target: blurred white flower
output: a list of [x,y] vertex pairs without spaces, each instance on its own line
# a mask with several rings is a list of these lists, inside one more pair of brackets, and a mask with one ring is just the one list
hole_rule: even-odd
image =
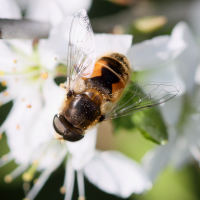
[[180,41],[186,45],[186,47],[182,53],[175,59],[170,61],[163,66],[156,70],[152,70],[151,73],[147,73],[143,75],[143,78],[151,80],[156,80],[161,81],[166,80],[166,76],[170,82],[175,82],[181,84],[181,90],[180,94],[165,105],[160,108],[164,119],[168,127],[169,139],[169,143],[163,147],[163,146],[155,148],[155,149],[147,153],[143,159],[143,164],[152,181],[157,175],[169,162],[173,162],[176,167],[180,167],[189,162],[193,157],[196,158],[200,155],[197,150],[199,146],[200,137],[199,133],[200,129],[198,121],[199,121],[198,107],[197,102],[199,98],[199,90],[195,90],[195,75],[197,67],[199,63],[199,49],[197,44],[187,24],[183,22],[179,22],[175,27],[172,33],[171,37],[174,38],[174,42]]
[[25,18],[34,20],[38,21],[49,22],[55,25],[59,24],[63,19],[69,15],[73,15],[74,14],[80,9],[84,9],[88,11],[91,5],[92,1],[93,0],[72,0],[74,1],[66,0],[14,0],[12,1],[16,1],[22,10],[25,11]]

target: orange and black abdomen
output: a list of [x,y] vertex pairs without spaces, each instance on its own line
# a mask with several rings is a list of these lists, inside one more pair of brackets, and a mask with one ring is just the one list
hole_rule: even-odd
[[123,91],[123,90],[128,82],[130,77],[130,67],[129,63],[127,59],[124,55],[116,53],[114,53],[107,56],[105,56],[101,58],[96,62],[93,73],[90,78],[86,79],[85,81],[87,88],[93,88],[100,91],[102,93],[111,101],[115,101],[115,98],[113,100],[113,93],[114,95],[115,96],[119,96]]

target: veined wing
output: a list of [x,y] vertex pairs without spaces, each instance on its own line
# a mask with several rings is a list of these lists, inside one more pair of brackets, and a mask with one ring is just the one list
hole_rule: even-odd
[[180,85],[175,83],[160,83],[152,82],[150,83],[137,83],[130,85],[128,89],[123,96],[119,102],[114,106],[105,114],[105,119],[103,120],[113,119],[119,117],[125,116],[154,106],[164,103],[169,100],[176,96],[180,90]]
[[94,35],[87,12],[83,9],[80,9],[75,15],[72,21],[69,37],[68,55],[67,60],[67,89],[69,90],[73,90],[74,85],[79,77],[90,77],[93,71],[96,57],[95,43],[94,39]]

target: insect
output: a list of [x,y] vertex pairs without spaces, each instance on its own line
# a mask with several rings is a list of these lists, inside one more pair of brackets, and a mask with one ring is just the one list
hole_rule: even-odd
[[[134,113],[163,103],[173,98],[178,94],[179,90],[174,84],[150,83],[137,83],[130,85],[129,84],[131,72],[129,61],[124,55],[114,52],[108,55],[102,57],[95,63],[96,57],[94,35],[88,16],[85,10],[81,9],[75,15],[72,22],[70,30],[67,63],[67,80],[65,85],[67,92],[59,114],[56,114],[53,120],[53,124],[55,131],[59,134],[59,138],[70,141],[77,141],[83,138],[86,130],[91,127],[100,122]],[[125,95],[123,94],[126,89]]]

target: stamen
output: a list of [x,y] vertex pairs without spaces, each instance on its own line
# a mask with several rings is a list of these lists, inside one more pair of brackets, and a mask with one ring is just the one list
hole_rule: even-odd
[[4,181],[7,183],[13,182],[11,181],[13,180],[11,175],[7,175],[4,177]]
[[53,59],[57,60],[57,57],[56,57]]
[[1,108],[2,104],[0,101],[0,106]]
[[6,81],[2,81],[1,84],[3,87],[6,87]]
[[25,182],[30,182],[33,178],[37,170],[38,162],[37,163],[33,163],[27,171],[23,173],[22,178]]
[[29,108],[33,107],[30,105],[25,106],[28,108]]
[[14,61],[15,65],[17,62],[16,58]]
[[23,188],[25,192],[30,190],[30,184],[26,182],[24,183],[23,184]]
[[48,74],[49,73],[45,72],[40,74],[41,78],[45,80],[46,79],[48,78]]
[[23,173],[23,171],[27,169],[28,165],[28,163],[26,164],[24,164],[17,167],[14,171],[7,175],[6,175],[4,179],[6,183],[9,183],[16,178],[21,174]]
[[78,200],[85,200],[85,196],[84,183],[84,179],[82,170],[78,170],[80,171],[77,171],[77,178],[78,186],[79,196]]
[[2,138],[2,134],[0,132],[0,141]]
[[28,194],[25,199],[28,200],[26,199],[31,200],[33,200],[41,189],[51,174],[62,162],[67,152],[67,148],[65,148],[67,147],[63,148],[62,152],[58,155],[57,160],[55,160],[54,165],[51,166],[40,175],[37,181],[34,185],[33,187]]
[[13,158],[13,157],[12,153],[9,153],[3,156],[2,157],[0,160],[0,167],[4,166],[5,165],[10,162]]
[[69,157],[67,161],[66,171],[65,178],[65,182],[64,182],[66,186],[66,190],[65,199],[63,200],[71,200],[72,198],[73,191],[74,185],[74,177],[75,175],[71,160],[71,157]]
[[5,74],[5,72],[0,70],[0,76],[4,76]]
[[63,185],[60,189],[60,193],[63,194],[67,193],[66,192],[66,190],[64,186]]
[[20,126],[18,125],[16,125],[16,129],[19,130],[20,128]]
[[6,91],[4,92],[3,93],[4,96],[8,96],[9,93]]
[[22,100],[23,101],[25,101],[24,97]]

